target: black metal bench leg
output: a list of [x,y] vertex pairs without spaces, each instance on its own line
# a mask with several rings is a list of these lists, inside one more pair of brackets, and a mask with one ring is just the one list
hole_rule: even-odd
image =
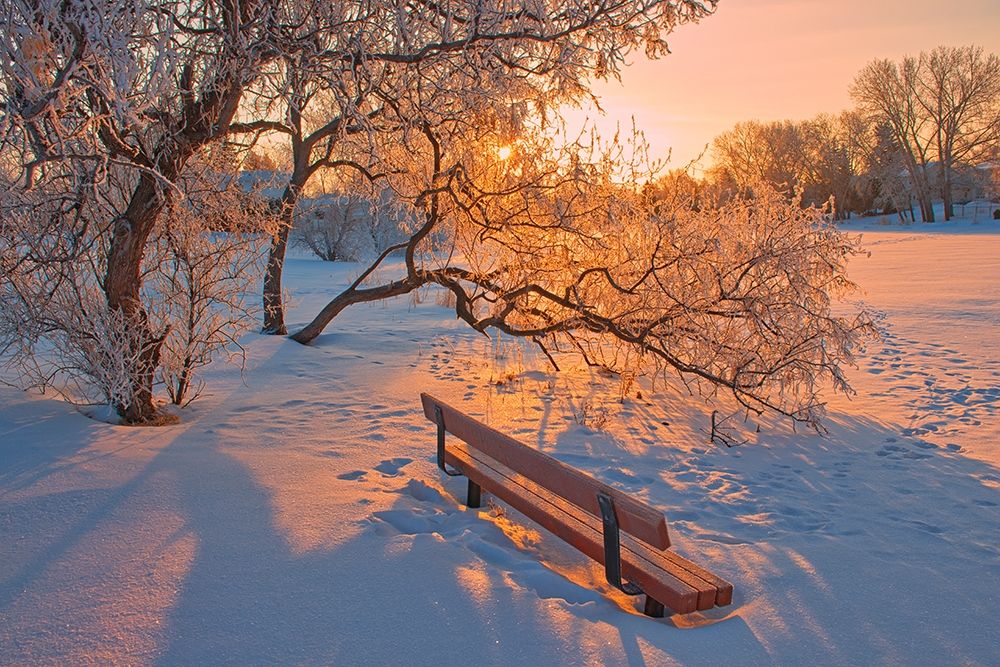
[[651,617],[658,618],[663,618],[665,615],[665,610],[664,605],[648,595],[645,596],[644,614]]
[[467,502],[466,504],[468,508],[481,508],[481,487],[470,479],[468,479],[467,496]]

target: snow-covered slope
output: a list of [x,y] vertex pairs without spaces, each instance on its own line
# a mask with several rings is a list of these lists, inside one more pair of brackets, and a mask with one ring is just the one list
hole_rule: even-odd
[[[884,312],[884,341],[871,347],[851,376],[859,396],[831,398],[828,436],[768,427],[759,433],[733,418],[732,430],[752,442],[732,449],[710,444],[705,433],[712,407],[661,385],[632,387],[622,402],[620,381],[579,367],[554,375],[534,351],[509,340],[489,340],[459,325],[433,294],[348,310],[311,348],[283,339],[250,336],[251,367],[245,375],[221,365],[210,370],[208,397],[186,410],[181,424],[157,429],[122,428],[92,421],[63,403],[0,388],[0,664],[566,664],[1000,664],[1000,222],[961,227],[870,228],[863,233],[872,253],[851,268],[870,305]],[[433,428],[419,413],[418,391],[433,392],[515,436],[665,509],[678,551],[734,582],[737,598],[730,608],[664,620],[643,618],[635,601],[610,590],[599,568],[511,511],[495,506],[468,512],[459,503],[464,481],[442,479],[433,463]],[[357,267],[293,259],[285,269],[297,304],[291,320],[305,321]]]

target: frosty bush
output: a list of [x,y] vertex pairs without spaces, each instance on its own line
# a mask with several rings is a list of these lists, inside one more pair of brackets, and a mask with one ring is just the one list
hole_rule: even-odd
[[265,249],[278,224],[265,200],[245,194],[228,179],[225,187],[206,187],[205,179],[189,185],[187,198],[168,207],[150,254],[151,269],[146,284],[155,317],[168,332],[163,343],[160,374],[172,403],[180,405],[188,403],[200,394],[202,386],[195,378],[197,370],[211,362],[216,353],[226,352],[230,359],[242,363],[245,354],[238,339],[252,327],[260,313],[256,292],[265,263]]
[[[262,251],[274,229],[264,201],[242,192],[231,176],[215,172],[203,164],[178,182],[174,199],[160,219],[142,267],[144,308],[138,327],[122,311],[109,308],[100,285],[104,274],[103,253],[113,229],[94,224],[94,208],[101,206],[90,189],[81,189],[70,206],[60,197],[27,196],[13,188],[0,197],[5,222],[0,240],[4,269],[0,315],[0,357],[13,381],[20,386],[56,390],[74,401],[129,406],[136,400],[137,376],[154,371],[165,384],[172,402],[182,404],[198,395],[196,372],[224,347],[239,352],[236,341],[258,312],[245,297],[255,288],[261,272]],[[137,331],[153,331],[152,337],[142,337]]]
[[349,192],[338,194],[328,194],[300,201],[291,236],[292,242],[309,250],[325,261],[357,261],[361,259],[375,257],[388,247],[403,240],[404,236],[400,228],[401,222],[405,217],[404,209],[394,202],[390,194],[382,193],[376,198],[366,193]]
[[367,220],[372,214],[371,207],[368,201],[357,195],[345,194],[343,195],[326,195],[313,199],[301,201],[292,232],[292,242],[306,248],[325,261],[356,261],[362,256],[365,239],[363,235]]

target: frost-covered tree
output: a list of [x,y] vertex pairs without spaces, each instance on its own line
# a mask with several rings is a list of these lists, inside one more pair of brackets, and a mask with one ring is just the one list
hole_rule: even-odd
[[[615,371],[671,374],[709,394],[724,388],[751,411],[771,410],[814,425],[823,415],[819,389],[829,380],[838,389],[848,390],[842,368],[871,327],[868,315],[837,316],[831,305],[836,295],[852,287],[844,274],[847,258],[860,250],[855,240],[840,234],[822,212],[774,190],[764,182],[753,183],[754,196],[696,208],[687,201],[656,200],[643,184],[656,176],[644,166],[643,151],[579,140],[558,144],[539,131],[511,137],[497,117],[473,127],[459,123],[417,124],[399,137],[403,153],[414,169],[386,169],[388,184],[417,211],[410,238],[396,247],[405,256],[405,269],[395,277],[383,269],[383,254],[293,338],[306,344],[350,305],[408,293],[434,283],[452,292],[456,315],[479,332],[497,331],[533,340],[557,367],[560,353],[572,353]],[[443,245],[431,240],[443,229],[449,242]]]
[[356,161],[345,156],[339,148],[339,140],[344,134],[362,131],[367,126],[358,114],[365,95],[351,69],[338,67],[328,70],[327,58],[315,52],[286,54],[276,65],[275,76],[264,77],[249,92],[250,115],[258,119],[233,124],[232,129],[237,133],[260,135],[266,133],[280,136],[288,142],[289,168],[280,199],[276,203],[281,224],[272,239],[263,286],[263,333],[287,334],[282,297],[282,277],[285,256],[296,217],[304,217],[299,226],[299,239],[325,259],[344,258],[343,246],[349,229],[350,216],[339,225],[326,224],[331,220],[311,219],[298,208],[310,178],[320,170],[351,167],[364,171],[365,158]]
[[926,115],[932,120],[934,131],[933,141],[938,163],[938,182],[944,206],[945,221],[953,216],[953,203],[952,187],[956,170],[964,162],[975,162],[995,153],[1000,143],[1000,58],[995,54],[986,54],[980,46],[948,47],[941,46],[920,55],[921,71],[917,99]]
[[943,198],[946,220],[952,216],[952,182],[956,166],[963,160],[978,160],[991,153],[1000,141],[1000,56],[985,53],[981,47],[938,47],[928,53],[905,57],[898,63],[887,60],[874,60],[856,76],[851,93],[861,110],[876,122],[892,128],[894,141],[903,149],[902,157],[925,222],[935,221],[932,203],[934,192],[930,179],[931,163],[935,162],[938,190]]
[[[371,152],[404,125],[419,117],[433,124],[439,117],[433,107],[446,107],[448,117],[461,112],[467,122],[477,122],[481,106],[519,117],[550,112],[561,104],[589,95],[591,77],[604,78],[617,74],[627,53],[642,47],[650,58],[667,53],[665,37],[676,25],[701,18],[715,7],[715,0],[630,0],[600,4],[587,0],[527,2],[391,2],[339,3],[327,12],[334,29],[329,32],[325,48],[301,50],[281,59],[273,73],[251,89],[254,121],[237,124],[242,131],[281,133],[289,141],[291,157],[290,176],[281,203],[285,224],[273,241],[264,286],[264,333],[286,333],[281,288],[282,269],[296,203],[311,177],[321,169],[349,169],[370,177]],[[415,86],[426,93],[417,97],[400,93]],[[343,141],[351,135],[363,135],[357,144]],[[429,108],[405,108],[416,100]],[[311,36],[323,29],[297,29]],[[306,25],[322,23],[308,17]]]
[[[70,197],[51,185],[40,184],[27,193],[14,186],[0,193],[0,253],[5,267],[0,285],[0,359],[20,385],[60,391],[74,402],[128,404],[134,399],[136,375],[145,371],[147,345],[122,313],[109,307],[102,283],[106,275],[107,249],[112,241],[113,225],[101,223],[128,195],[127,171],[113,168],[105,174],[108,201],[94,195],[93,187]],[[256,314],[252,294],[262,256],[261,249],[271,232],[266,200],[243,193],[232,172],[219,171],[217,158],[206,162],[201,154],[174,185],[173,196],[152,230],[140,270],[145,321],[157,344],[157,373],[173,403],[184,404],[198,393],[197,371],[217,352],[226,348],[239,355],[237,339]]]
[[23,244],[3,248],[23,262],[65,267],[60,275],[71,281],[94,272],[96,281],[70,285],[79,291],[97,290],[86,298],[109,324],[122,329],[116,343],[127,362],[120,387],[109,396],[124,421],[137,424],[158,418],[152,389],[167,332],[155,329],[150,318],[150,303],[144,289],[144,263],[164,209],[180,198],[178,185],[193,158],[225,135],[238,108],[243,90],[282,45],[283,30],[313,8],[305,3],[288,5],[266,0],[239,2],[109,2],[68,3],[3,0],[0,13],[0,88],[3,98],[3,115],[0,119],[0,148],[10,181],[7,210],[20,213],[13,223],[38,232],[38,252],[22,257]]
[[[4,106],[0,125],[0,155],[7,180],[5,210],[31,218],[41,235],[30,256],[46,264],[64,263],[68,280],[80,275],[77,239],[101,239],[89,246],[98,280],[90,301],[100,302],[108,324],[122,331],[112,347],[122,349],[124,384],[110,396],[123,421],[140,424],[158,418],[152,390],[167,332],[153,328],[142,271],[160,218],[178,195],[178,183],[195,154],[233,134],[234,126],[273,122],[272,112],[253,115],[261,107],[245,103],[247,90],[266,90],[268,81],[283,71],[321,73],[323,84],[342,93],[338,130],[395,103],[400,83],[457,95],[451,70],[466,72],[465,84],[502,79],[507,71],[544,81],[547,91],[585,95],[587,75],[615,73],[630,50],[644,47],[652,57],[666,52],[665,35],[679,22],[697,19],[714,7],[714,0],[632,0],[610,3],[544,1],[513,5],[505,1],[412,3],[395,0],[331,3],[312,0],[265,0],[182,2],[175,0],[96,0],[87,3],[0,1],[0,92]],[[16,269],[24,267],[24,242],[5,247],[4,261]],[[470,96],[490,87],[471,85],[464,92]]]

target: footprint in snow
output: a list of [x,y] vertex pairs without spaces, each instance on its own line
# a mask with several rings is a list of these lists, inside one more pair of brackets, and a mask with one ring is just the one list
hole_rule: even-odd
[[443,496],[438,489],[432,487],[421,481],[412,479],[398,492],[406,494],[419,501],[438,504],[442,504],[444,500]]
[[403,457],[398,457],[392,459],[384,460],[374,467],[375,470],[387,476],[394,476],[398,475],[401,469],[413,461],[412,459]]
[[408,535],[415,535],[436,532],[445,516],[440,513],[420,513],[409,510],[387,510],[373,513],[374,518],[389,525],[401,534]]

